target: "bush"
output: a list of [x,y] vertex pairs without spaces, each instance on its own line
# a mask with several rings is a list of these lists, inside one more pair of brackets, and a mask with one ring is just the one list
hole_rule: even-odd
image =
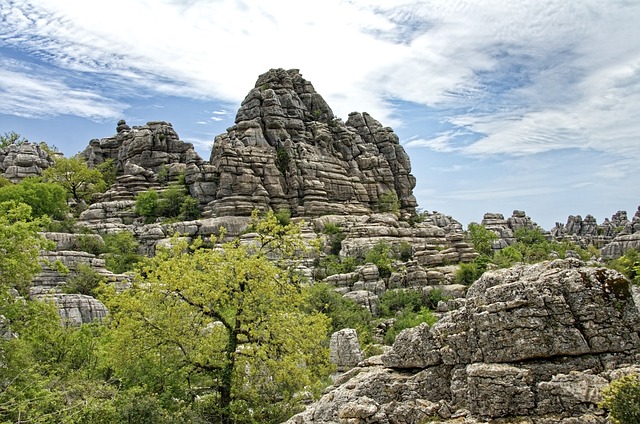
[[178,217],[180,214],[182,205],[185,200],[186,196],[184,189],[174,186],[173,186],[163,191],[158,202],[158,215],[165,217]]
[[400,208],[400,203],[397,194],[393,191],[389,191],[384,193],[383,193],[378,197],[377,206],[378,212],[388,212],[397,213]]
[[479,254],[491,257],[493,254],[493,250],[492,246],[494,241],[498,239],[498,236],[492,231],[487,229],[483,225],[475,223],[470,223],[468,226],[468,236],[474,248]]
[[456,273],[455,278],[456,283],[460,284],[469,285],[473,283],[482,276],[482,274],[486,271],[488,264],[491,260],[490,258],[484,255],[479,255],[473,262],[469,263],[460,263],[459,268]]
[[159,194],[154,190],[153,189],[140,193],[136,197],[135,206],[134,210],[136,214],[141,216],[145,218],[145,223],[151,223],[158,215],[158,208]]
[[135,264],[141,261],[142,257],[137,253],[138,243],[133,235],[127,231],[123,231],[115,234],[109,234],[104,236],[105,248],[105,265],[107,269],[115,273],[122,273],[133,270]]
[[313,311],[317,311],[326,315],[331,321],[331,326],[329,330],[329,335],[339,330],[346,328],[353,328],[357,330],[361,344],[366,344],[372,341],[370,325],[373,318],[369,310],[362,307],[352,300],[344,297],[327,284],[323,283],[313,284],[309,289],[308,307]]
[[637,374],[631,374],[615,380],[608,386],[602,390],[602,395],[603,399],[599,406],[604,409],[608,410],[611,421],[615,424],[634,424],[640,422],[640,381]]
[[33,217],[42,217],[46,215],[54,219],[64,219],[69,210],[66,200],[66,191],[62,186],[56,183],[42,182],[40,178],[36,177],[24,178],[20,183],[16,184],[10,183],[0,186],[0,202],[13,200],[20,203],[28,204],[31,208]]
[[317,279],[322,279],[332,275],[349,273],[355,271],[358,261],[355,257],[340,257],[336,255],[329,255],[321,259],[320,259],[316,268],[317,274]]
[[90,266],[86,264],[78,264],[72,276],[68,278],[66,283],[62,287],[63,293],[74,294],[79,294],[91,296],[95,296],[95,290],[102,282],[106,282],[106,278],[100,274]]
[[387,290],[380,296],[378,306],[380,310],[381,316],[386,318],[393,317],[400,311],[418,312],[424,306],[424,299],[421,291],[412,289],[397,289],[393,290]]
[[79,235],[75,244],[75,249],[95,255],[99,255],[106,252],[105,244],[103,240],[98,236],[94,236],[86,234],[81,234],[83,235]]
[[399,313],[394,324],[387,331],[384,337],[384,343],[391,346],[399,333],[405,329],[414,327],[424,322],[432,326],[437,320],[437,318],[429,308],[422,308],[417,312],[413,312],[409,310],[404,310]]
[[199,208],[199,204],[198,200],[190,196],[186,196],[180,207],[180,217],[184,220],[195,220],[201,217],[201,212]]
[[341,228],[336,224],[328,223],[324,226],[323,233],[327,235],[330,247],[330,255],[339,255],[342,248],[342,242],[346,237]]
[[624,255],[607,263],[607,266],[620,272],[628,278],[630,279],[633,284],[640,285],[640,251],[633,249],[627,251]]
[[283,226],[289,225],[291,221],[291,212],[287,209],[279,209],[275,214],[276,219],[277,219],[279,224]]
[[364,259],[366,263],[371,263],[376,265],[378,269],[381,278],[389,278],[395,270],[392,265],[392,252],[391,248],[387,243],[380,241],[368,252],[366,254]]

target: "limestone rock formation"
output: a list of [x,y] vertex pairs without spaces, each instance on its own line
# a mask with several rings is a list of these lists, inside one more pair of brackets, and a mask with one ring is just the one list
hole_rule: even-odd
[[494,232],[499,238],[493,243],[493,249],[498,250],[508,246],[514,243],[515,239],[514,235],[517,230],[521,228],[532,229],[542,229],[528,217],[524,211],[514,210],[511,217],[505,220],[504,215],[497,213],[486,213],[483,217],[481,224],[486,228]]
[[3,149],[0,149],[0,175],[15,183],[19,182],[23,178],[34,176],[40,176],[44,170],[53,165],[53,159],[46,150],[37,144],[26,142],[21,144],[13,144]]
[[258,78],[254,89],[249,92],[237,113],[235,125],[215,139],[210,161],[213,168],[214,198],[207,207],[213,215],[244,215],[255,209],[289,209],[294,215],[313,216],[329,214],[359,214],[396,207],[408,214],[415,214],[416,201],[412,192],[416,180],[411,174],[409,158],[391,129],[383,126],[368,114],[351,113],[346,123],[334,116],[330,108],[309,82],[302,78],[298,70],[273,69]]
[[330,340],[330,361],[337,366],[337,371],[345,371],[358,365],[364,358],[363,352],[360,347],[356,330],[347,328],[338,331],[332,334]]
[[517,419],[526,422],[607,422],[605,415],[597,408],[600,390],[614,378],[639,370],[640,350],[640,315],[633,301],[628,281],[617,272],[604,268],[588,267],[577,259],[565,259],[485,273],[469,290],[459,308],[448,313],[431,328],[424,324],[401,332],[390,352],[382,356],[382,365],[352,369],[315,404],[302,413],[290,419],[288,423],[394,423],[425,422],[429,419],[456,422],[492,422],[496,419]]

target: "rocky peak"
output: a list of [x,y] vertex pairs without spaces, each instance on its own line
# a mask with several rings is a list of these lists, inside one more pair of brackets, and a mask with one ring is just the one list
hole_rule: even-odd
[[44,170],[53,165],[53,159],[47,150],[43,149],[41,145],[36,143],[25,142],[20,144],[13,144],[3,149],[0,149],[0,174],[12,182],[16,183],[24,178],[34,176],[40,176]]
[[303,79],[298,70],[273,69],[258,78],[256,85],[243,101],[236,117],[236,124],[215,139],[210,161],[214,168],[215,196],[207,207],[212,215],[244,215],[254,209],[289,209],[293,215],[316,216],[327,214],[371,213],[391,206],[408,215],[415,214],[416,201],[412,191],[415,186],[415,179],[411,173],[409,158],[391,129],[384,127],[368,114],[352,113],[346,123],[334,116],[330,108],[309,82]]

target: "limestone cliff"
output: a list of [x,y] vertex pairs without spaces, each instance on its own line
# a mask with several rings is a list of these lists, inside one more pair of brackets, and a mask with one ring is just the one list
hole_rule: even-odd
[[336,379],[336,383],[316,404],[289,420],[289,424],[318,423],[370,423],[393,424],[438,421],[464,422],[607,423],[606,415],[597,407],[602,389],[611,379],[640,370],[640,316],[632,298],[629,282],[614,270],[590,267],[575,259],[566,259],[485,273],[469,290],[457,309],[448,313],[430,328],[425,323],[399,334],[391,351],[379,357],[369,359]]

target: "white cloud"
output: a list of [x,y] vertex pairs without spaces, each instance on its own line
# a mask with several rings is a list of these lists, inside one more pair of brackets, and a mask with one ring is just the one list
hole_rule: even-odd
[[11,61],[0,59],[0,113],[9,114],[25,117],[37,117],[59,115],[75,115],[98,121],[113,119],[121,116],[127,105],[102,97],[95,93],[70,87],[61,82],[50,79],[45,75],[35,76],[30,76],[28,72],[33,69],[26,69]]
[[[539,0],[478,2],[469,0],[439,0],[395,2],[364,0],[309,2],[290,0],[247,3],[229,0],[155,1],[5,0],[1,12],[0,39],[9,46],[26,49],[41,59],[73,73],[62,77],[50,74],[47,81],[21,75],[39,90],[9,90],[7,81],[20,81],[20,75],[3,70],[4,90],[13,94],[1,102],[4,113],[30,114],[18,104],[46,104],[60,98],[70,99],[66,106],[51,108],[51,113],[77,113],[83,116],[118,116],[124,106],[117,99],[139,93],[154,93],[239,103],[260,74],[273,67],[298,68],[326,99],[338,116],[346,117],[351,110],[367,111],[385,125],[399,125],[388,99],[400,99],[439,108],[458,129],[437,135],[425,134],[405,144],[410,147],[421,146],[441,152],[459,149],[471,155],[524,155],[566,148],[577,148],[622,153],[639,157],[637,106],[640,100],[640,2]],[[74,83],[74,75],[90,75],[107,85],[104,90]],[[216,121],[228,111],[214,111],[209,119]],[[479,134],[474,143],[468,143],[468,133]]]

